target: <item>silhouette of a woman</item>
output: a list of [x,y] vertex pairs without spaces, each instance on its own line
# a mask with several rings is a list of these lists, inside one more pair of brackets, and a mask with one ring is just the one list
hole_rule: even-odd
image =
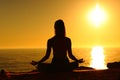
[[[32,65],[38,64],[38,70],[40,70],[40,71],[45,69],[48,70],[48,69],[52,71],[67,71],[72,70],[77,67],[78,67],[78,62],[82,63],[83,61],[83,59],[78,60],[78,59],[75,58],[75,56],[73,56],[71,46],[71,42],[70,38],[66,37],[65,30],[65,26],[63,20],[59,19],[61,20],[57,20],[54,25],[55,32],[55,36],[54,36],[47,41],[47,48],[46,55],[38,62],[34,62],[34,60],[32,64],[34,64]],[[52,48],[53,50],[53,58],[51,64],[47,65],[49,64],[43,64],[43,62],[49,58],[51,51]],[[69,57],[73,60],[75,61],[71,63],[70,63],[67,57],[67,53]]]

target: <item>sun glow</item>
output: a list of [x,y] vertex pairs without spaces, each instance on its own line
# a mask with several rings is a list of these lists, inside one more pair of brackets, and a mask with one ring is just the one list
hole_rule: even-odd
[[91,23],[95,24],[96,27],[100,26],[100,24],[104,23],[106,19],[106,15],[105,11],[102,10],[98,4],[97,3],[95,10],[92,10],[89,15],[88,17],[91,22]]
[[96,46],[92,48],[91,57],[92,60],[91,61],[90,67],[92,67],[96,69],[107,69],[106,65],[105,67],[104,57],[105,59],[104,51],[103,47],[99,46]]

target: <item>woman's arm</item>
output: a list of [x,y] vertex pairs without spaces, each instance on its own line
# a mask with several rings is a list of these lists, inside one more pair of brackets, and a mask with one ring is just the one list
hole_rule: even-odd
[[85,62],[82,57],[81,59],[78,60],[72,53],[71,42],[71,41],[69,38],[68,43],[68,54],[71,59],[76,61],[77,62],[81,63]]
[[78,61],[78,60],[72,53],[71,45],[71,41],[72,40],[68,39],[68,53],[69,57],[73,60]]
[[39,61],[40,63],[43,62],[49,58],[51,51],[51,44],[49,39],[47,42],[47,48],[46,55]]

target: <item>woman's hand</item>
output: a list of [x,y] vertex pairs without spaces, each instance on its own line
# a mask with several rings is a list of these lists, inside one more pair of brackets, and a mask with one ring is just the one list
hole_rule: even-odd
[[37,61],[33,61],[29,64],[36,65],[39,63]]
[[86,62],[82,59],[84,58],[80,59],[77,61],[80,63]]

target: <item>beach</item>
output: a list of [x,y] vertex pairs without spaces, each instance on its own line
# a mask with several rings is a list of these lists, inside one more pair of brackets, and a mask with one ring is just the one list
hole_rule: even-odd
[[53,72],[49,73],[39,72],[6,72],[6,73],[8,77],[8,79],[0,79],[3,80],[120,80],[120,69],[113,69],[97,70],[90,69],[88,70],[74,70],[71,72]]

